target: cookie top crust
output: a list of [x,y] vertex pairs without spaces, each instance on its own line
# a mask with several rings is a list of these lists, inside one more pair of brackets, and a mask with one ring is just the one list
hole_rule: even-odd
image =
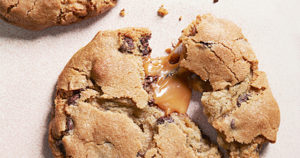
[[230,21],[216,18],[209,14],[201,16],[198,16],[195,21],[190,24],[187,28],[182,31],[182,36],[178,39],[186,49],[183,61],[182,59],[179,65],[195,73],[204,81],[209,82],[214,90],[220,90],[230,86],[232,86],[245,80],[249,76],[250,72],[256,70],[258,62],[247,40],[243,35],[240,28]]
[[201,102],[204,108],[204,112],[208,119],[208,122],[218,131],[218,142],[220,146],[227,150],[230,157],[259,157],[259,151],[262,145],[268,142],[275,143],[280,121],[280,113],[278,105],[273,96],[265,73],[258,70],[257,66],[258,62],[252,49],[246,38],[242,34],[241,29],[231,22],[226,20],[216,18],[209,14],[201,16],[198,16],[196,20],[185,29],[183,31],[178,44],[175,48],[181,50],[180,66],[185,68],[196,74],[204,83],[208,88],[196,88],[203,92]]
[[260,71],[255,71],[253,75],[252,79],[247,79],[241,83],[228,89],[214,92],[203,92],[202,102],[209,120],[216,129],[223,133],[227,142],[238,142],[242,144],[248,144],[253,142],[258,137],[264,138],[271,142],[275,142],[280,120],[280,115],[278,106],[273,96],[267,81],[265,73]]
[[70,60],[59,77],[57,84],[57,91],[53,113],[49,127],[49,143],[54,157],[122,157],[127,158],[138,157],[142,158],[163,157],[167,158],[180,157],[221,157],[217,147],[202,137],[199,128],[184,114],[173,113],[168,115],[156,106],[150,104],[150,94],[145,89],[145,82],[149,82],[146,78],[144,70],[143,62],[150,58],[151,49],[148,41],[151,37],[151,33],[148,29],[142,28],[125,28],[120,30],[110,31],[100,31],[88,45],[78,51]]
[[130,98],[140,108],[147,106],[148,95],[143,88],[144,75],[143,64],[143,53],[141,40],[148,38],[152,35],[148,29],[141,29],[129,28],[124,30],[99,32],[89,44],[77,52],[68,63],[59,77],[56,89],[69,91],[82,89],[94,85],[101,87],[101,98],[107,99],[124,98]]
[[107,11],[116,5],[117,0],[82,0],[78,1],[70,0],[21,0],[2,0],[0,3],[0,18],[8,22],[26,29],[35,30],[41,30],[51,26],[60,25],[66,25],[80,21],[89,17],[95,16],[99,14],[103,13]]
[[[203,138],[199,128],[185,115],[192,89],[202,93],[201,102],[209,122],[217,132],[217,142],[219,147],[226,150],[230,157],[259,157],[259,152],[263,144],[270,142],[275,142],[280,120],[279,109],[270,89],[265,73],[258,70],[256,57],[249,44],[239,28],[231,22],[215,18],[210,15],[198,16],[196,20],[183,31],[178,44],[167,57],[155,58],[150,57],[151,49],[148,44],[152,33],[146,28],[128,28],[112,31],[100,31],[88,45],[78,51],[70,60],[59,77],[57,84],[57,91],[53,115],[49,127],[49,143],[55,157],[152,157],[220,157],[220,153],[215,145]],[[184,100],[182,93],[187,96]],[[178,97],[182,101],[176,101]]]

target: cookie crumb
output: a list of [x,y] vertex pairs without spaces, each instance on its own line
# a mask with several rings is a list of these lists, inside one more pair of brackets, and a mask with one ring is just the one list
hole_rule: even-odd
[[213,0],[213,3],[217,3],[219,1],[217,0]]
[[182,20],[182,16],[180,16],[179,19],[180,22]]
[[164,4],[163,6],[162,4],[157,12],[158,16],[163,17],[168,14],[168,13],[167,9],[164,8]]
[[122,17],[123,17],[127,14],[125,14],[125,9],[124,8],[120,11],[119,15]]
[[165,48],[165,52],[168,54],[171,54],[172,51],[171,48],[167,48],[166,50]]

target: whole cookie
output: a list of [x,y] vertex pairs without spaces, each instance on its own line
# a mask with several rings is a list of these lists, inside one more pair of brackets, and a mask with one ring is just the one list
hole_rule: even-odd
[[118,157],[127,158],[139,157],[143,158],[164,157],[170,158],[179,157],[220,157],[218,149],[206,140],[202,138],[199,128],[184,114],[173,113],[166,116],[164,111],[151,104],[150,95],[147,91],[150,80],[146,78],[143,65],[143,61],[150,57],[151,49],[148,42],[151,36],[150,30],[142,28],[127,28],[114,31],[107,31],[99,32],[89,44],[77,52],[68,63],[59,77],[57,85],[57,91],[54,109],[51,121],[49,127],[49,144],[55,157],[109,157],[114,158]]
[[4,20],[15,25],[28,29],[33,30],[41,30],[51,26],[60,25],[67,25],[105,12],[115,6],[118,0],[21,0],[0,0],[0,17]]
[[271,92],[265,73],[257,69],[258,62],[247,40],[243,35],[240,28],[231,22],[223,19],[216,18],[211,15],[198,16],[196,20],[185,29],[180,37],[178,46],[182,47],[182,57],[180,62],[180,66],[185,68],[199,76],[200,80],[205,83],[205,87],[201,88],[204,92],[201,99],[204,111],[209,121],[219,134],[218,142],[223,148],[227,149],[231,157],[259,157],[259,150],[262,144],[269,142],[275,143],[280,120],[280,115],[278,105]]

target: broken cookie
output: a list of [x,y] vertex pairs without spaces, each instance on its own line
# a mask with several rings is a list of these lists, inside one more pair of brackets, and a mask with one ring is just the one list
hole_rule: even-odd
[[280,120],[280,115],[278,105],[271,92],[265,73],[258,70],[258,62],[252,49],[246,38],[242,34],[241,29],[231,22],[223,19],[219,19],[209,15],[198,16],[196,20],[185,29],[183,31],[175,50],[181,47],[181,57],[179,63],[179,67],[186,69],[198,76],[201,81],[207,84],[209,88],[204,87],[199,91],[203,91],[201,102],[208,120],[217,131],[219,133],[218,138],[218,143],[229,152],[229,157],[259,157],[259,148],[265,143],[275,143]]
[[[151,48],[149,46],[149,42],[151,35],[149,30],[142,28],[126,28],[114,31],[100,31],[88,45],[78,51],[70,60],[59,77],[57,84],[57,91],[54,109],[49,128],[49,143],[54,157],[122,157],[126,158],[141,157],[145,158],[160,157],[168,158],[181,157],[187,157],[191,158],[202,157],[221,157],[216,145],[203,138],[201,132],[197,126],[185,115],[186,107],[170,106],[164,103],[168,96],[161,92],[156,93],[160,87],[165,82],[171,83],[173,89],[178,90],[175,85],[182,83],[175,76],[177,70],[172,69],[178,66],[178,61],[170,64],[166,58],[163,63],[155,63],[161,61],[154,59],[150,59]],[[170,78],[164,82],[165,78]],[[158,93],[163,95],[159,97]]]
[[21,27],[32,30],[41,30],[51,26],[60,25],[66,25],[80,21],[89,17],[95,16],[103,13],[107,11],[116,5],[117,0],[98,0],[92,1],[88,0],[76,1],[62,1],[50,0],[46,1],[42,0],[22,0],[24,1],[16,0],[9,1],[0,1],[0,18],[8,22]]
[[[194,22],[184,29],[178,43],[173,50],[168,50],[169,55],[164,57],[152,58],[150,56],[152,50],[149,45],[151,34],[149,30],[142,28],[127,28],[114,31],[100,31],[92,41],[73,56],[60,75],[58,80],[54,111],[49,127],[49,143],[55,157],[144,157],[148,158],[157,157],[221,157],[220,151],[225,149],[230,157],[259,157],[259,152],[264,143],[275,142],[280,120],[279,109],[270,89],[265,73],[257,69],[258,62],[247,40],[243,35],[240,28],[231,22],[208,15],[198,16]],[[217,146],[203,136],[200,130],[186,114],[191,98],[192,90],[202,93],[201,102],[204,108],[204,113],[207,117],[208,121],[217,132],[217,142],[219,146],[220,152]]]

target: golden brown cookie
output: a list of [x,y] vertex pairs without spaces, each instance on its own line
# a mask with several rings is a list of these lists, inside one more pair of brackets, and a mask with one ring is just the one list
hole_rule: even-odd
[[215,145],[202,138],[199,128],[184,114],[173,113],[168,115],[162,110],[153,105],[151,94],[148,90],[151,90],[148,85],[153,81],[145,76],[144,61],[149,59],[151,50],[148,41],[151,36],[150,30],[142,28],[127,28],[114,31],[100,31],[89,44],[77,52],[68,63],[59,77],[57,85],[57,91],[54,110],[49,127],[49,144],[55,157],[109,157],[113,158],[120,157],[124,158],[143,157],[147,158],[158,157],[172,158],[177,157],[220,157],[219,152]]
[[218,90],[223,89],[229,86],[232,86],[244,80],[250,74],[250,70],[256,70],[258,62],[247,40],[243,35],[240,28],[233,23],[227,20],[214,18],[212,15],[205,15],[203,16],[198,16],[196,20],[185,29],[183,31],[182,35],[179,40],[180,40],[187,50],[184,58],[181,62],[181,67],[186,68],[201,77],[202,80],[210,82],[211,85],[214,90]]
[[60,25],[66,25],[83,20],[84,19],[103,13],[107,11],[116,5],[117,0],[81,0],[77,1],[73,0],[0,0],[0,18],[8,22],[21,27],[32,30],[41,30],[51,26]]
[[201,100],[207,119],[218,132],[218,141],[221,146],[229,151],[230,157],[258,157],[261,145],[268,142],[275,143],[280,120],[280,115],[278,105],[271,92],[265,73],[258,70],[257,66],[258,62],[247,40],[243,35],[240,28],[231,22],[223,19],[216,18],[211,15],[198,16],[196,20],[185,29],[180,37],[178,47],[182,47],[181,55],[180,66],[189,70],[198,75],[200,80],[208,87],[204,87],[200,90],[204,92]]

